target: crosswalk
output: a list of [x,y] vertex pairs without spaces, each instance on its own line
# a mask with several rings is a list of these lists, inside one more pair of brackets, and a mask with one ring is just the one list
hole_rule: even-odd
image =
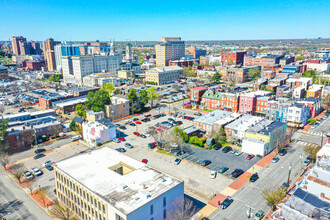
[[306,142],[304,141],[298,141],[295,143],[301,146],[318,146],[318,144]]
[[321,132],[309,131],[303,132],[302,130],[303,133],[308,134],[314,136],[324,136],[325,138],[325,134]]

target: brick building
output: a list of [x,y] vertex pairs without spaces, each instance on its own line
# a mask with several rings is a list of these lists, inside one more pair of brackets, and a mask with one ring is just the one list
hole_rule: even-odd
[[215,109],[219,109],[232,112],[238,112],[239,104],[239,96],[238,94],[230,93],[224,93],[212,90],[207,90],[202,97],[202,101],[201,103],[204,108],[212,110]]
[[197,63],[200,61],[197,59],[191,59],[189,60],[183,59],[179,60],[177,60],[169,61],[169,66],[176,66],[185,67],[192,66],[195,64],[193,63]]
[[245,56],[247,52],[245,51],[222,51],[221,54],[221,63],[225,64],[226,65],[238,65],[243,64],[244,60],[244,56]]
[[205,56],[207,51],[205,50],[193,47],[190,47],[189,50],[189,54],[193,55],[194,60],[195,59],[199,59],[201,55],[202,56]]
[[227,81],[233,79],[236,81],[234,82],[240,83],[247,82],[249,79],[248,75],[249,69],[252,67],[234,67],[222,66],[224,67],[219,67],[219,72],[222,76],[222,79]]
[[45,67],[44,62],[45,61],[36,61],[31,60],[27,61],[23,61],[23,67],[25,67],[30,68],[28,69],[34,71],[38,70],[41,70],[44,65]]
[[239,102],[239,112],[244,113],[246,113],[254,115],[256,110],[256,107],[257,97],[262,96],[267,96],[271,95],[271,92],[263,91],[260,90],[258,91],[247,93],[240,95]]
[[191,88],[190,91],[190,102],[194,105],[200,105],[200,103],[202,99],[203,94],[204,94],[206,90],[207,92],[207,87],[198,86],[200,87]]
[[245,55],[244,58],[244,66],[256,66],[254,65],[263,66],[274,65],[279,64],[280,60],[280,59],[284,58],[284,55],[281,55],[264,54],[260,55]]

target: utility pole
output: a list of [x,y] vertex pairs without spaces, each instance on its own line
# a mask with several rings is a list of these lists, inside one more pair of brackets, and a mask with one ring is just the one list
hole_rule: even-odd
[[288,176],[286,190],[286,194],[288,191],[289,186],[291,171],[292,167],[292,163],[290,163],[289,167],[289,171]]
[[252,207],[247,204],[244,205],[247,207],[246,213],[247,217],[248,220],[249,220],[250,218],[251,220],[254,215],[255,208]]
[[321,142],[320,147],[322,147],[323,143],[323,132],[321,132]]

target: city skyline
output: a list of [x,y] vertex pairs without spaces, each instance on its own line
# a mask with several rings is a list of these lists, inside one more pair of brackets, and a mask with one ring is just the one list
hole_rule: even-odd
[[[169,1],[165,4],[157,5],[148,0],[143,3],[129,2],[125,5],[119,2],[98,1],[90,5],[85,1],[73,1],[68,4],[61,0],[51,3],[40,1],[16,1],[15,5],[10,1],[4,1],[0,18],[6,21],[0,24],[0,40],[7,40],[12,36],[23,36],[28,39],[41,41],[51,37],[56,40],[89,41],[108,41],[112,39],[119,41],[158,41],[161,36],[179,36],[184,40],[250,40],[273,39],[285,39],[326,38],[330,36],[329,20],[327,14],[330,8],[328,1],[322,0],[318,1],[282,2],[274,2],[254,1],[253,5],[248,2],[240,1],[233,2],[211,1],[206,4],[186,2],[175,3],[175,1]],[[16,13],[25,10],[23,18],[21,13]]]

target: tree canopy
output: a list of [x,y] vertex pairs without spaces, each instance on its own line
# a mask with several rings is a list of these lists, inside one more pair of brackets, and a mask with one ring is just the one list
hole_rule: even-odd
[[149,87],[147,90],[148,94],[148,98],[151,102],[151,107],[153,107],[153,103],[156,99],[157,101],[159,97],[159,95],[155,89],[154,87]]
[[77,104],[79,105],[76,105],[76,112],[80,117],[85,118],[86,118],[86,107],[81,104]]
[[216,72],[212,77],[212,81],[216,82],[220,82],[222,75],[220,73]]
[[295,56],[295,61],[304,60],[305,59],[304,56],[297,56],[296,58]]
[[8,148],[8,131],[7,133],[8,125],[8,121],[6,120],[0,120],[0,151],[3,152],[7,152]]
[[101,89],[95,92],[89,92],[87,96],[87,101],[85,102],[88,109],[92,110],[96,112],[100,111],[104,111],[105,109],[104,105],[109,105],[110,103],[110,99],[109,94],[105,89]]
[[142,108],[147,104],[149,100],[148,93],[146,90],[140,90],[139,92],[140,100],[140,104]]
[[307,77],[312,78],[316,76],[315,73],[315,71],[313,70],[308,70],[303,73],[303,77]]
[[113,83],[105,83],[103,87],[104,87],[104,91],[105,90],[109,93],[109,97],[111,97],[112,92],[115,90]]
[[62,76],[58,74],[54,74],[50,76],[50,80],[56,82],[60,82],[60,81],[62,77]]
[[256,78],[260,77],[261,72],[259,68],[257,67],[252,67],[254,68],[250,68],[248,72],[249,77],[252,78],[256,79]]

